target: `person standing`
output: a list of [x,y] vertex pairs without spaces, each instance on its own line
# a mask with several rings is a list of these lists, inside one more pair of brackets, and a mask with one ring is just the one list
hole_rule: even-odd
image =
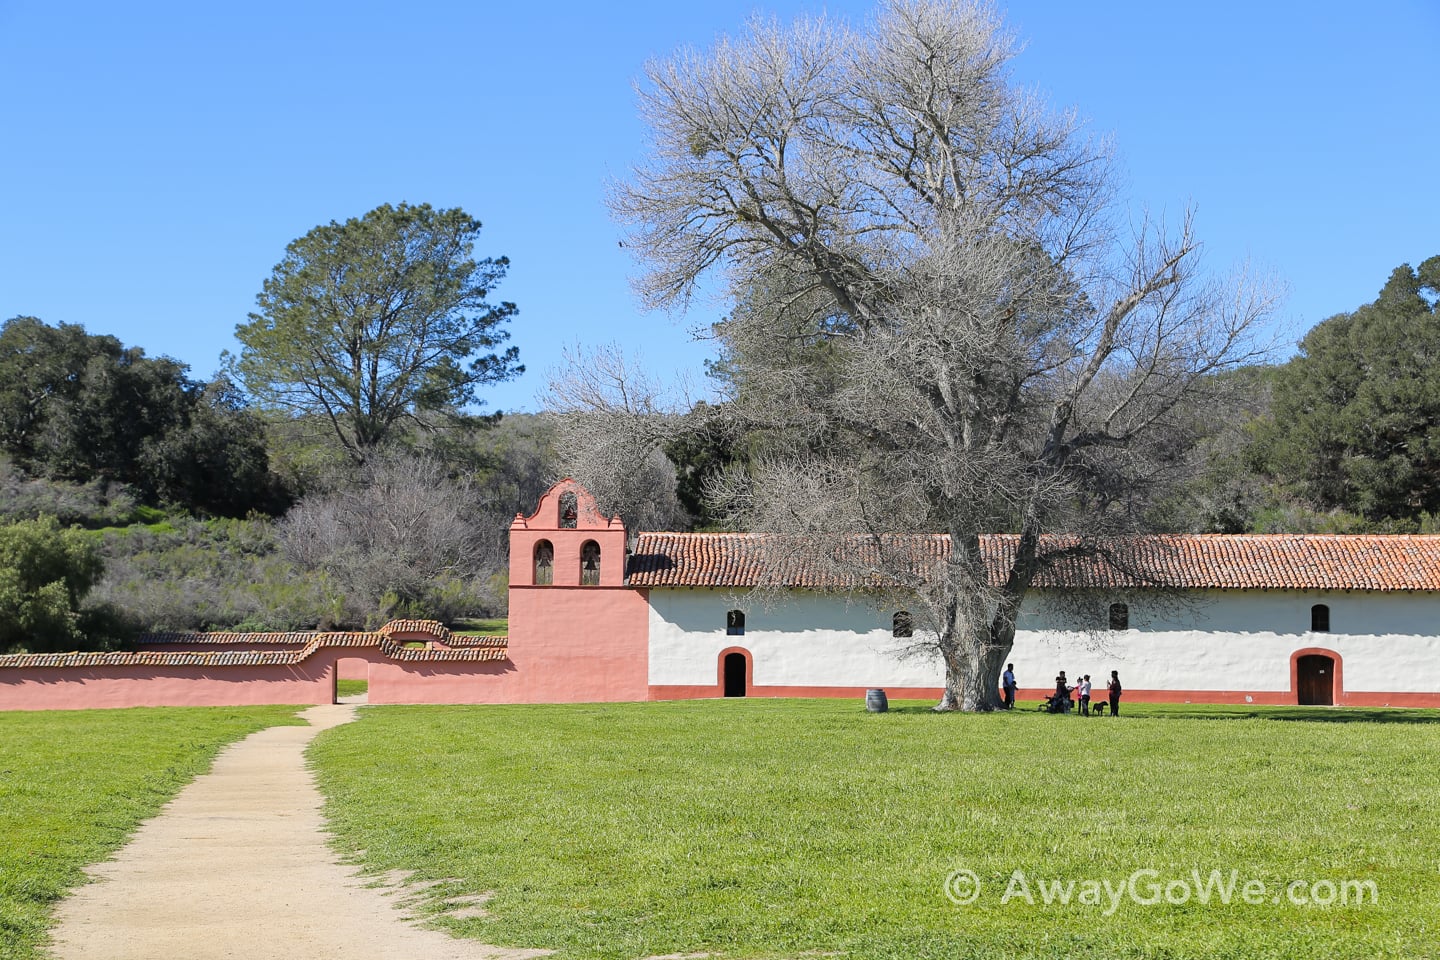
[[1013,663],[1009,663],[1002,676],[1003,704],[1004,709],[1013,709],[1016,695],[1017,685],[1013,669]]
[[1108,685],[1109,704],[1111,715],[1115,716],[1119,714],[1122,686],[1116,670],[1112,670],[1110,679]]
[[1077,686],[1078,697],[1080,706],[1080,714],[1083,716],[1090,716],[1090,706],[1092,690],[1092,683],[1089,675],[1083,675]]

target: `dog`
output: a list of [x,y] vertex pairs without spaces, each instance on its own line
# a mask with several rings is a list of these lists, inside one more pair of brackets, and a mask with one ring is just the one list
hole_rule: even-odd
[[1109,705],[1108,701],[1101,700],[1091,704],[1091,716],[1103,716]]

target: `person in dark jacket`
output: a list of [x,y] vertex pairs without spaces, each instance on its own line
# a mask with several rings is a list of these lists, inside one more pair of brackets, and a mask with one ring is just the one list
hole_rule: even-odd
[[1122,693],[1122,686],[1116,670],[1112,670],[1110,679],[1107,686],[1109,701],[1109,708],[1112,716],[1118,716],[1120,708],[1120,701]]

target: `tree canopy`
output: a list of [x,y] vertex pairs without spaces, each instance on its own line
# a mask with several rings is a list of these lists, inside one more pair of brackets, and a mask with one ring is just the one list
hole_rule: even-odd
[[[1273,304],[1263,287],[1209,280],[1198,271],[1198,244],[1188,216],[1175,232],[1146,221],[1128,237],[1113,229],[1109,156],[1068,113],[1055,113],[1008,80],[1013,42],[989,6],[956,0],[890,0],[863,29],[815,18],[786,27],[763,19],[706,52],[685,51],[647,66],[639,97],[653,146],[632,178],[616,186],[611,204],[643,269],[636,285],[652,306],[683,307],[704,279],[718,272],[731,285],[735,308],[719,331],[732,390],[718,410],[744,435],[769,434],[762,453],[711,491],[737,524],[817,559],[840,557],[856,534],[872,536],[886,580],[918,602],[916,626],[946,665],[945,708],[992,709],[1021,603],[1036,575],[1061,556],[1104,554],[1106,541],[1140,528],[1148,502],[1184,464],[1171,451],[1219,372],[1259,356],[1250,336]],[[572,404],[572,434],[562,444],[579,479],[623,467],[586,456],[623,445],[586,439],[624,429],[644,407],[630,396],[620,403]],[[948,533],[949,557],[939,568],[896,553],[885,532]],[[998,578],[979,553],[981,535],[1018,531],[1018,549]],[[1046,532],[1068,533],[1059,553]],[[693,416],[669,421],[693,429]]]
[[274,509],[281,499],[269,471],[261,424],[224,380],[208,384],[189,379],[187,367],[167,357],[150,358],[140,347],[126,347],[114,336],[89,334],[78,324],[48,325],[33,317],[16,317],[0,326],[0,449],[27,471],[40,476],[84,483],[99,479],[125,483],[153,501],[170,501],[201,512],[242,516],[251,509]]
[[35,652],[78,649],[87,643],[79,604],[99,578],[103,568],[95,540],[76,530],[62,530],[52,516],[0,526],[0,654],[20,650]]
[[427,423],[427,418],[479,402],[477,387],[521,374],[516,347],[489,353],[509,339],[504,323],[517,312],[512,303],[491,304],[486,299],[508,270],[506,257],[474,259],[472,250],[482,225],[462,210],[385,204],[360,217],[320,226],[291,243],[257,298],[257,311],[235,331],[243,349],[232,367],[247,391],[265,406],[323,418],[350,457],[361,463],[393,436],[398,423]]
[[1278,371],[1272,420],[1260,440],[1261,458],[1268,472],[1285,479],[1300,495],[1322,509],[1345,509],[1371,520],[1418,520],[1422,514],[1440,514],[1440,323],[1436,302],[1440,295],[1440,255],[1413,268],[1407,263],[1395,269],[1374,302],[1322,321],[1300,341],[1300,354]]

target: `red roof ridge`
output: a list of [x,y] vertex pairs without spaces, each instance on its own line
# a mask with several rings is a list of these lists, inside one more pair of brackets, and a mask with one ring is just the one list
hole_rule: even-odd
[[467,661],[472,662],[500,661],[508,659],[508,638],[493,638],[494,642],[481,645],[467,644],[458,649],[406,648],[381,632],[328,632],[315,634],[303,648],[294,650],[162,651],[81,651],[0,655],[0,668],[131,666],[204,666],[211,667],[268,665],[295,666],[324,648],[377,648],[387,659],[403,662]]
[[[1035,587],[1113,589],[1167,586],[1192,589],[1297,590],[1440,591],[1440,534],[1201,534],[1175,533],[1108,536],[1112,557],[1061,557],[1037,577]],[[696,586],[743,588],[765,584],[812,589],[874,589],[887,584],[875,546],[885,535],[851,534],[853,563],[823,562],[801,555],[766,558],[767,534],[736,532],[694,533],[641,533],[627,566],[627,582],[635,587]],[[912,573],[923,576],[930,563],[939,563],[950,550],[947,534],[894,534],[894,538],[911,541]],[[981,541],[991,577],[1002,581],[1019,537],[1013,534],[981,534]],[[1044,537],[1050,544],[1063,543],[1074,536],[1061,533]]]

